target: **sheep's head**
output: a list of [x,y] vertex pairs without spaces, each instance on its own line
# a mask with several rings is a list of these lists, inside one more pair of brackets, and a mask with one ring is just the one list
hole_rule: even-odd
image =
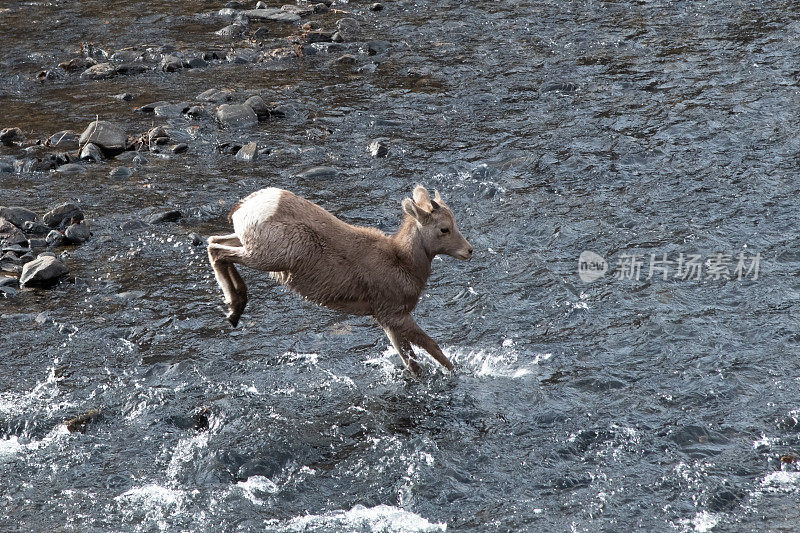
[[443,201],[437,190],[433,200],[424,187],[417,185],[413,192],[413,198],[405,198],[402,203],[404,212],[415,220],[422,235],[427,249],[431,255],[444,254],[463,260],[467,260],[471,258],[474,249],[458,230],[452,211]]

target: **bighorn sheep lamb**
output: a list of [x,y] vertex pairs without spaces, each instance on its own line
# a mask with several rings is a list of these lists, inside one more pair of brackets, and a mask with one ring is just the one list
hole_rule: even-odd
[[402,203],[405,217],[397,233],[388,236],[375,228],[353,226],[342,221],[321,207],[286,190],[267,188],[254,192],[234,207],[230,216],[234,229],[233,234],[209,237],[208,255],[230,311],[226,318],[236,327],[247,302],[247,288],[235,267],[237,263],[270,273],[273,278],[307,299],[323,306],[353,314],[374,316],[411,372],[419,374],[419,366],[410,344],[420,346],[449,371],[454,367],[436,343],[414,321],[410,314],[415,307],[430,274],[432,260],[438,254],[446,254],[461,260],[470,260],[474,249],[457,228],[453,213],[436,190],[434,200],[423,186],[416,186],[412,198],[405,198]]

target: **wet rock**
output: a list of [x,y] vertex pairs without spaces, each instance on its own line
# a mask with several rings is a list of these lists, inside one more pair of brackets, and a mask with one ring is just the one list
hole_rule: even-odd
[[339,31],[335,31],[337,32],[334,32],[331,38],[332,42],[337,43],[341,43],[345,41],[344,36]]
[[390,44],[385,41],[371,41],[366,44],[366,51],[369,56],[373,56],[383,54],[389,50]]
[[162,105],[155,108],[154,111],[155,116],[166,118],[175,118],[180,116],[187,110],[192,106],[188,103],[182,101],[181,103],[171,104]]
[[98,146],[92,143],[87,143],[81,150],[79,156],[81,160],[92,162],[98,162],[103,159],[101,150]]
[[12,127],[10,128],[6,128],[0,131],[0,143],[6,146],[11,146],[17,143],[25,142],[26,138],[21,129],[17,127]]
[[34,222],[38,220],[38,215],[32,211],[23,207],[15,206],[10,206],[8,207],[0,207],[0,218],[7,220],[9,222],[18,228],[24,228],[24,224],[27,222]]
[[265,2],[261,1],[258,1],[256,4],[255,9],[267,9],[268,7],[268,6]]
[[76,149],[79,145],[79,139],[80,137],[78,133],[71,130],[64,130],[56,133],[49,137],[45,142],[46,146],[67,149]]
[[297,178],[315,180],[323,180],[332,179],[336,177],[338,173],[334,168],[325,166],[319,166],[310,168],[295,175]]
[[224,37],[237,37],[241,35],[246,31],[246,27],[243,24],[235,23],[224,27],[214,33],[219,36]]
[[82,147],[88,143],[92,143],[98,145],[106,154],[115,155],[125,150],[127,140],[127,136],[125,130],[119,126],[110,122],[104,121],[95,121],[90,124],[82,134],[78,142]]
[[111,55],[110,59],[117,62],[124,63],[129,63],[143,60],[144,54],[142,51],[130,50],[118,50]]
[[133,231],[143,229],[149,226],[147,223],[141,220],[137,219],[133,219],[125,222],[120,225],[120,229],[124,231]]
[[202,68],[208,66],[208,62],[203,59],[199,57],[194,57],[188,61],[188,68]]
[[307,43],[332,42],[333,32],[322,30],[313,30],[305,32],[302,36],[303,40]]
[[97,61],[91,58],[77,57],[61,63],[58,66],[58,67],[68,72],[83,71],[97,64]]
[[156,108],[166,105],[168,105],[171,103],[164,101],[151,102],[153,103],[146,104],[135,109],[135,110],[145,114],[150,113],[154,113]]
[[12,161],[13,160],[0,159],[0,173],[13,173],[14,171],[14,165]]
[[57,230],[51,230],[47,235],[45,239],[47,245],[52,246],[60,246],[66,243],[66,239],[63,233]]
[[80,207],[73,203],[67,202],[60,205],[44,215],[43,220],[44,224],[51,228],[56,228],[80,221],[84,219],[84,215]]
[[294,116],[298,113],[295,107],[290,104],[284,104],[280,105],[277,105],[271,108],[270,111],[271,116],[279,117],[284,118],[289,118]]
[[247,99],[244,104],[250,107],[254,111],[260,121],[268,118],[270,114],[270,111],[268,106],[260,96],[256,95]]
[[117,74],[115,65],[109,62],[102,63],[99,63],[86,69],[80,76],[85,79],[100,80],[111,78]]
[[183,68],[184,64],[182,59],[176,56],[172,55],[167,55],[163,57],[160,65],[161,69],[166,72],[173,72]]
[[164,212],[155,214],[147,217],[146,221],[151,224],[157,224],[171,222],[175,222],[182,218],[182,213],[178,210],[172,210]]
[[345,54],[336,59],[336,63],[340,65],[352,65],[356,63],[358,59],[354,56],[349,54]]
[[18,274],[22,272],[23,264],[21,260],[14,252],[8,252],[0,257],[0,271],[13,273]]
[[186,115],[193,118],[199,118],[204,116],[208,114],[203,106],[195,105],[197,106],[192,106],[186,111]]
[[77,416],[64,422],[69,432],[74,433],[76,432],[85,433],[89,424],[99,419],[102,413],[99,409],[93,409],[85,413]]
[[344,17],[346,18],[339,19],[336,24],[338,33],[346,40],[351,41],[356,40],[362,35],[362,30],[358,21],[353,18]]
[[27,245],[27,239],[21,229],[4,218],[0,218],[0,246],[20,245],[24,244]]
[[541,89],[540,89],[542,93],[554,92],[567,93],[572,93],[576,91],[578,87],[577,84],[570,82],[553,82],[551,83],[547,83],[542,85]]
[[170,136],[168,131],[166,127],[162,126],[158,126],[148,131],[146,135],[146,139],[149,145],[154,145],[165,144],[169,142]]
[[257,50],[249,48],[244,48],[242,49],[235,50],[227,54],[226,60],[231,63],[242,64],[253,63],[257,61],[260,53]]
[[246,105],[232,104],[223,104],[217,110],[217,118],[220,124],[227,128],[243,128],[255,126],[258,121],[258,117],[251,107]]
[[133,173],[131,169],[125,166],[121,166],[114,169],[110,172],[109,177],[116,180],[126,180],[130,178]]
[[133,63],[129,62],[127,63],[122,63],[116,67],[116,73],[120,75],[134,75],[139,74],[148,70],[148,67],[140,63]]
[[50,230],[50,228],[40,222],[36,221],[26,221],[23,225],[23,230],[26,234],[33,235],[46,235]]
[[65,264],[57,258],[49,255],[40,255],[39,257],[25,264],[20,279],[20,285],[23,287],[31,285],[48,285],[56,282],[62,276],[68,273],[69,271]]
[[368,149],[371,155],[374,157],[382,158],[387,156],[389,152],[389,145],[385,142],[381,140],[376,140],[370,144]]
[[[63,165],[59,166],[56,170],[57,173],[68,175],[78,175],[86,173],[86,169],[82,165],[73,163]],[[91,144],[86,146],[92,146]]]
[[235,8],[226,7],[221,9],[217,12],[218,16],[225,19],[234,19],[238,14],[238,10]]
[[72,224],[66,228],[64,235],[70,243],[81,244],[85,242],[89,239],[91,234],[88,225],[82,222],[78,223]]
[[241,2],[233,0],[235,1],[230,1],[226,3],[224,7],[227,8],[236,9],[234,10],[243,9],[245,7]]
[[222,90],[213,88],[207,90],[200,94],[196,98],[197,100],[203,102],[222,103],[230,100],[233,93],[233,91],[229,90]]
[[218,152],[225,155],[235,155],[240,150],[242,146],[236,143],[225,142],[218,145],[217,148]]
[[258,155],[257,142],[250,142],[242,147],[235,156],[237,160],[244,161],[252,161],[256,159]]
[[330,7],[326,4],[321,2],[313,5],[313,9],[314,13],[327,13],[330,11]]
[[180,143],[170,147],[171,152],[175,154],[185,153],[188,149],[188,144],[186,143]]
[[270,38],[270,32],[266,26],[262,26],[253,33],[252,38],[258,40],[264,40]]
[[193,246],[199,246],[203,244],[204,243],[204,239],[198,233],[194,232],[193,232],[188,235],[190,241]]
[[124,101],[130,101],[133,99],[133,95],[131,93],[125,92],[126,93],[122,93],[114,95],[111,97],[117,100]]
[[373,3],[370,7],[371,10],[375,12],[382,11],[384,8],[383,4],[379,3]]
[[270,8],[265,8],[261,9],[243,10],[242,14],[251,20],[258,21],[271,21],[287,23],[297,23],[302,19],[298,14],[280,9]]
[[139,154],[138,154],[132,159],[132,163],[137,166],[141,166],[145,165],[149,162],[146,157],[143,156]]
[[304,17],[313,14],[314,10],[313,6],[305,5],[291,4],[281,5],[281,10],[290,13],[297,15],[299,17]]

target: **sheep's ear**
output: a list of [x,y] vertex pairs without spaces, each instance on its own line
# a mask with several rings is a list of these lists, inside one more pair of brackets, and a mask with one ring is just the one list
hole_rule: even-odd
[[411,198],[405,198],[402,203],[403,209],[405,213],[412,217],[416,220],[421,224],[427,223],[430,217],[430,213],[426,212],[419,207]]
[[434,199],[434,201],[440,204],[444,203],[442,198],[438,190],[435,190]]
[[430,196],[427,190],[421,185],[417,185],[413,192],[413,198],[416,205],[426,211],[430,212],[433,208]]

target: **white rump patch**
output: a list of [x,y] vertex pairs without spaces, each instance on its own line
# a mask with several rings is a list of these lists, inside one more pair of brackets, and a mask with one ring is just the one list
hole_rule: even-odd
[[244,199],[238,209],[233,213],[232,218],[235,233],[241,237],[242,231],[246,228],[256,227],[271,218],[277,210],[283,190],[272,187],[256,191]]

